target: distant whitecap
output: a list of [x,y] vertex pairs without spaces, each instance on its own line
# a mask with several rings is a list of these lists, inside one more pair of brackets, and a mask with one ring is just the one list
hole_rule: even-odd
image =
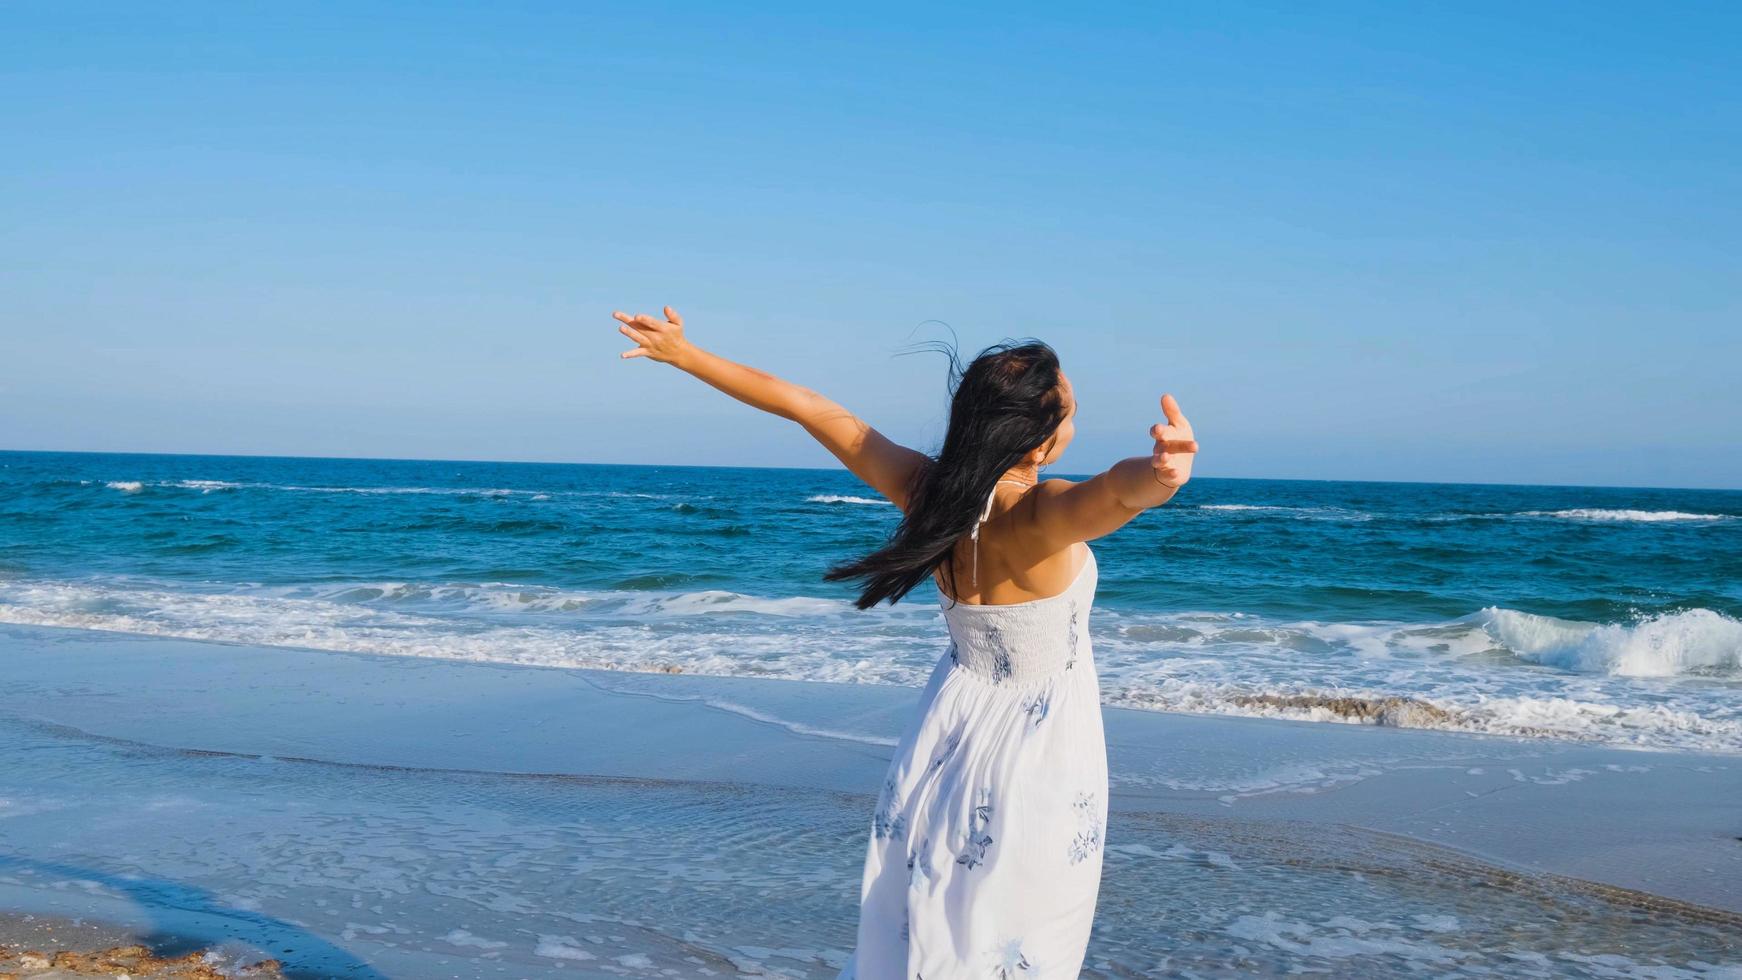
[[1668,522],[1709,522],[1725,520],[1729,515],[1684,512],[1678,511],[1653,511],[1630,509],[1610,509],[1579,508],[1553,511],[1529,511],[1521,512],[1514,516],[1600,522],[1640,522],[1645,523]]

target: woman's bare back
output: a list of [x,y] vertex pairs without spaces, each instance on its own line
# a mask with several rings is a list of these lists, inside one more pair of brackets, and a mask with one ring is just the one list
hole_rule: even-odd
[[944,595],[969,605],[1008,605],[1056,596],[1070,587],[1088,559],[1086,546],[1076,541],[1061,549],[1035,532],[1036,488],[1005,484],[995,488],[990,516],[981,524],[978,542],[978,573],[976,578],[975,541],[967,535],[954,546],[950,567],[954,569],[955,591],[950,590],[943,566],[933,575]]

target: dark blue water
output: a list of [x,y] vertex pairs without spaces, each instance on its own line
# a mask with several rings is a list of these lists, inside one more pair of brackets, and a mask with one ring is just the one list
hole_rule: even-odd
[[[0,453],[0,620],[407,655],[915,684],[937,652],[936,593],[924,586],[898,608],[861,615],[848,609],[849,587],[820,580],[828,565],[876,546],[895,524],[897,512],[843,471],[173,456]],[[1404,699],[1385,721],[1529,735],[1742,750],[1742,492],[1719,491],[1267,481],[1200,479],[1171,503],[1096,544],[1103,576],[1094,633],[1109,700],[1131,706],[1350,720],[1334,698]]]

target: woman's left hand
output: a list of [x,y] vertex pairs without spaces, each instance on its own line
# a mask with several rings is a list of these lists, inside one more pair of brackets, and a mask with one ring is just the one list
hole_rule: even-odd
[[672,308],[666,305],[663,309],[664,320],[647,314],[638,314],[632,317],[622,312],[614,312],[613,317],[621,323],[618,331],[636,343],[637,347],[623,352],[620,356],[625,359],[645,356],[662,363],[674,363],[690,345],[684,336],[682,317]]
[[1162,396],[1160,404],[1168,423],[1152,425],[1150,433],[1155,442],[1152,460],[1155,481],[1175,491],[1189,481],[1198,446],[1190,423],[1171,394]]

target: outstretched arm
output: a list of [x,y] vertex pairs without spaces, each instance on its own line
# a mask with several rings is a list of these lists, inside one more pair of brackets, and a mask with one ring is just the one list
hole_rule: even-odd
[[895,443],[833,401],[816,392],[742,364],[738,364],[697,347],[684,336],[682,317],[667,305],[663,319],[642,313],[632,317],[619,311],[612,315],[620,322],[619,331],[638,345],[621,353],[623,358],[644,357],[674,366],[754,408],[797,422],[845,465],[856,476],[905,511],[911,479],[926,459],[923,454]]
[[1160,404],[1168,422],[1152,426],[1149,434],[1155,443],[1151,455],[1127,458],[1081,484],[1065,480],[1049,480],[1040,484],[1036,508],[1036,526],[1050,547],[1061,548],[1077,541],[1092,540],[1114,532],[1144,510],[1164,504],[1190,479],[1197,446],[1192,428],[1173,396],[1164,394]]

